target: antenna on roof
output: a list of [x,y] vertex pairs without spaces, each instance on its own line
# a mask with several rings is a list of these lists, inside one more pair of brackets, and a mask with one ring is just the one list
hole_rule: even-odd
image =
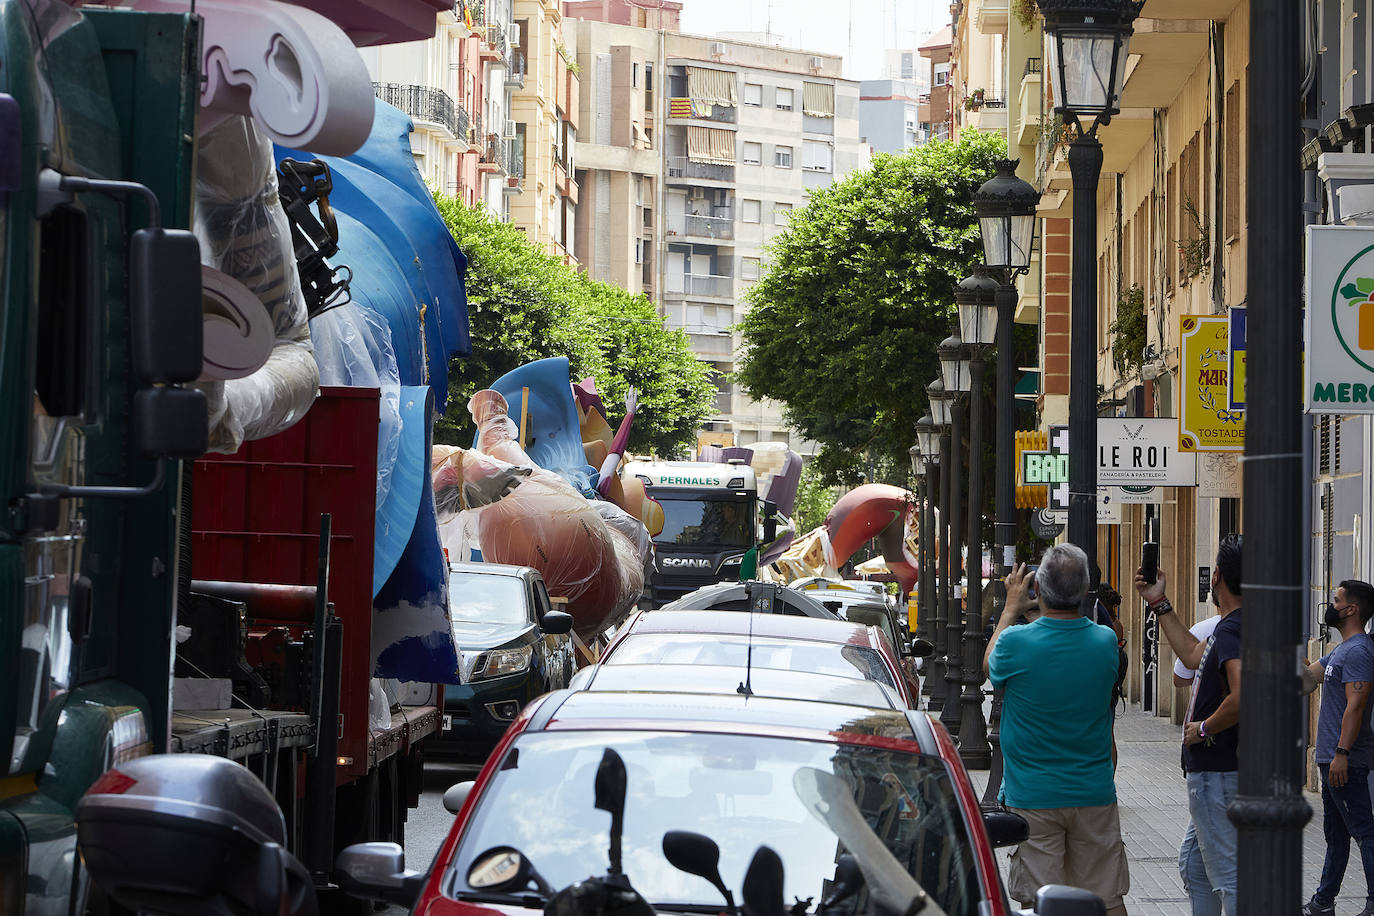
[[746,583],[746,598],[748,602],[749,626],[746,661],[746,678],[737,686],[737,692],[747,697],[754,695],[751,684],[752,666],[752,639],[753,617],[756,612],[753,605],[753,582]]

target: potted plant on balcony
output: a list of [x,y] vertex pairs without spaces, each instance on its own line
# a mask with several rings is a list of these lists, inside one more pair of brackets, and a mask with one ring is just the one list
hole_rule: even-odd
[[975,111],[980,109],[984,105],[985,90],[979,87],[963,99],[963,106],[966,111]]

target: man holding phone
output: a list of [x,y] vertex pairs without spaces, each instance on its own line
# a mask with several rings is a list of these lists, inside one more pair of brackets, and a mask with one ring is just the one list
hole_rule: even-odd
[[1236,796],[1238,731],[1241,679],[1240,656],[1241,624],[1241,537],[1231,534],[1220,543],[1213,568],[1211,593],[1220,621],[1206,642],[1197,639],[1178,618],[1165,594],[1166,581],[1162,571],[1150,583],[1144,565],[1135,578],[1135,589],[1156,616],[1159,628],[1184,666],[1198,671],[1185,719],[1181,764],[1187,779],[1190,820],[1179,849],[1179,869],[1184,886],[1190,897],[1193,916],[1236,916],[1236,874],[1237,830],[1227,816],[1227,808]]

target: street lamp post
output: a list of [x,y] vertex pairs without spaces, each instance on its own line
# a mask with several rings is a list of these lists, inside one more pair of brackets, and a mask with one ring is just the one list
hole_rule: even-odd
[[980,268],[959,284],[956,294],[962,337],[971,356],[968,401],[970,434],[967,575],[967,603],[963,641],[963,690],[960,700],[961,712],[959,753],[967,768],[984,769],[991,766],[991,750],[982,709],[983,697],[982,540],[983,472],[984,357],[995,341],[996,311],[995,300],[998,284]]
[[962,575],[961,549],[963,540],[961,502],[963,495],[961,475],[962,455],[962,402],[970,384],[969,358],[960,338],[956,332],[941,343],[938,349],[945,391],[953,393],[950,414],[951,459],[945,473],[949,481],[949,575],[947,579],[948,611],[946,619],[946,696],[939,720],[952,735],[958,735],[962,719],[960,689],[963,680],[961,638],[963,632],[960,582]]
[[[1016,545],[1014,491],[1015,487],[1014,448],[1015,417],[1013,324],[1018,297],[1014,277],[1029,270],[1039,195],[1030,184],[1016,177],[1017,160],[1001,160],[996,176],[983,184],[975,195],[987,268],[1005,278],[995,293],[997,323],[996,334],[997,356],[996,376],[995,479],[994,573],[999,584],[995,591],[993,619],[999,619],[1005,604],[1005,580],[1014,563]],[[983,801],[990,804],[996,799],[1001,783],[1000,723],[1002,690],[995,689],[988,737],[992,752],[992,767]]]
[[924,609],[927,582],[926,573],[928,543],[925,539],[925,528],[924,505],[927,493],[925,475],[928,459],[922,452],[921,445],[919,440],[909,448],[915,505],[917,538],[917,626],[911,635],[926,639],[927,619]]
[[925,689],[929,699],[926,707],[933,712],[941,710],[947,695],[946,664],[945,654],[947,637],[948,593],[947,585],[950,573],[950,553],[949,549],[950,489],[950,397],[939,378],[927,386],[928,399],[939,442],[936,452],[938,473],[936,484],[936,500],[939,510],[935,523],[936,532],[932,542],[937,545],[933,566],[931,605],[933,622],[930,639],[936,648],[930,659]]
[[[1145,0],[1038,0],[1050,41],[1047,53],[1056,113],[1075,126],[1077,136],[1067,151],[1074,197],[1072,210],[1069,441],[1069,494],[1068,540],[1086,552],[1090,566],[1096,564],[1096,470],[1097,458],[1096,287],[1097,191],[1104,153],[1095,133],[1118,112],[1133,24]],[[1084,614],[1089,614],[1096,596],[1091,590],[1084,598]]]
[[933,644],[934,637],[935,549],[934,522],[932,505],[939,466],[939,432],[931,413],[927,412],[917,423],[917,445],[922,457],[922,495],[919,506],[920,570],[920,595],[918,628],[920,637]]

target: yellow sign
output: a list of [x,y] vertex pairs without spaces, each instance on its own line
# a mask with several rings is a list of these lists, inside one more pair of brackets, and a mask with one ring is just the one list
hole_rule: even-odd
[[1181,452],[1234,451],[1243,450],[1245,433],[1244,410],[1230,410],[1228,387],[1229,357],[1227,315],[1214,316],[1181,316],[1181,349],[1180,372],[1179,448]]
[[1022,478],[1022,453],[1029,451],[1045,451],[1049,448],[1048,433],[1042,429],[1030,431],[1016,431],[1015,436],[1015,445],[1016,457],[1014,465],[1017,476],[1015,494],[1015,504],[1017,508],[1033,508],[1048,506],[1048,485],[1026,485]]

